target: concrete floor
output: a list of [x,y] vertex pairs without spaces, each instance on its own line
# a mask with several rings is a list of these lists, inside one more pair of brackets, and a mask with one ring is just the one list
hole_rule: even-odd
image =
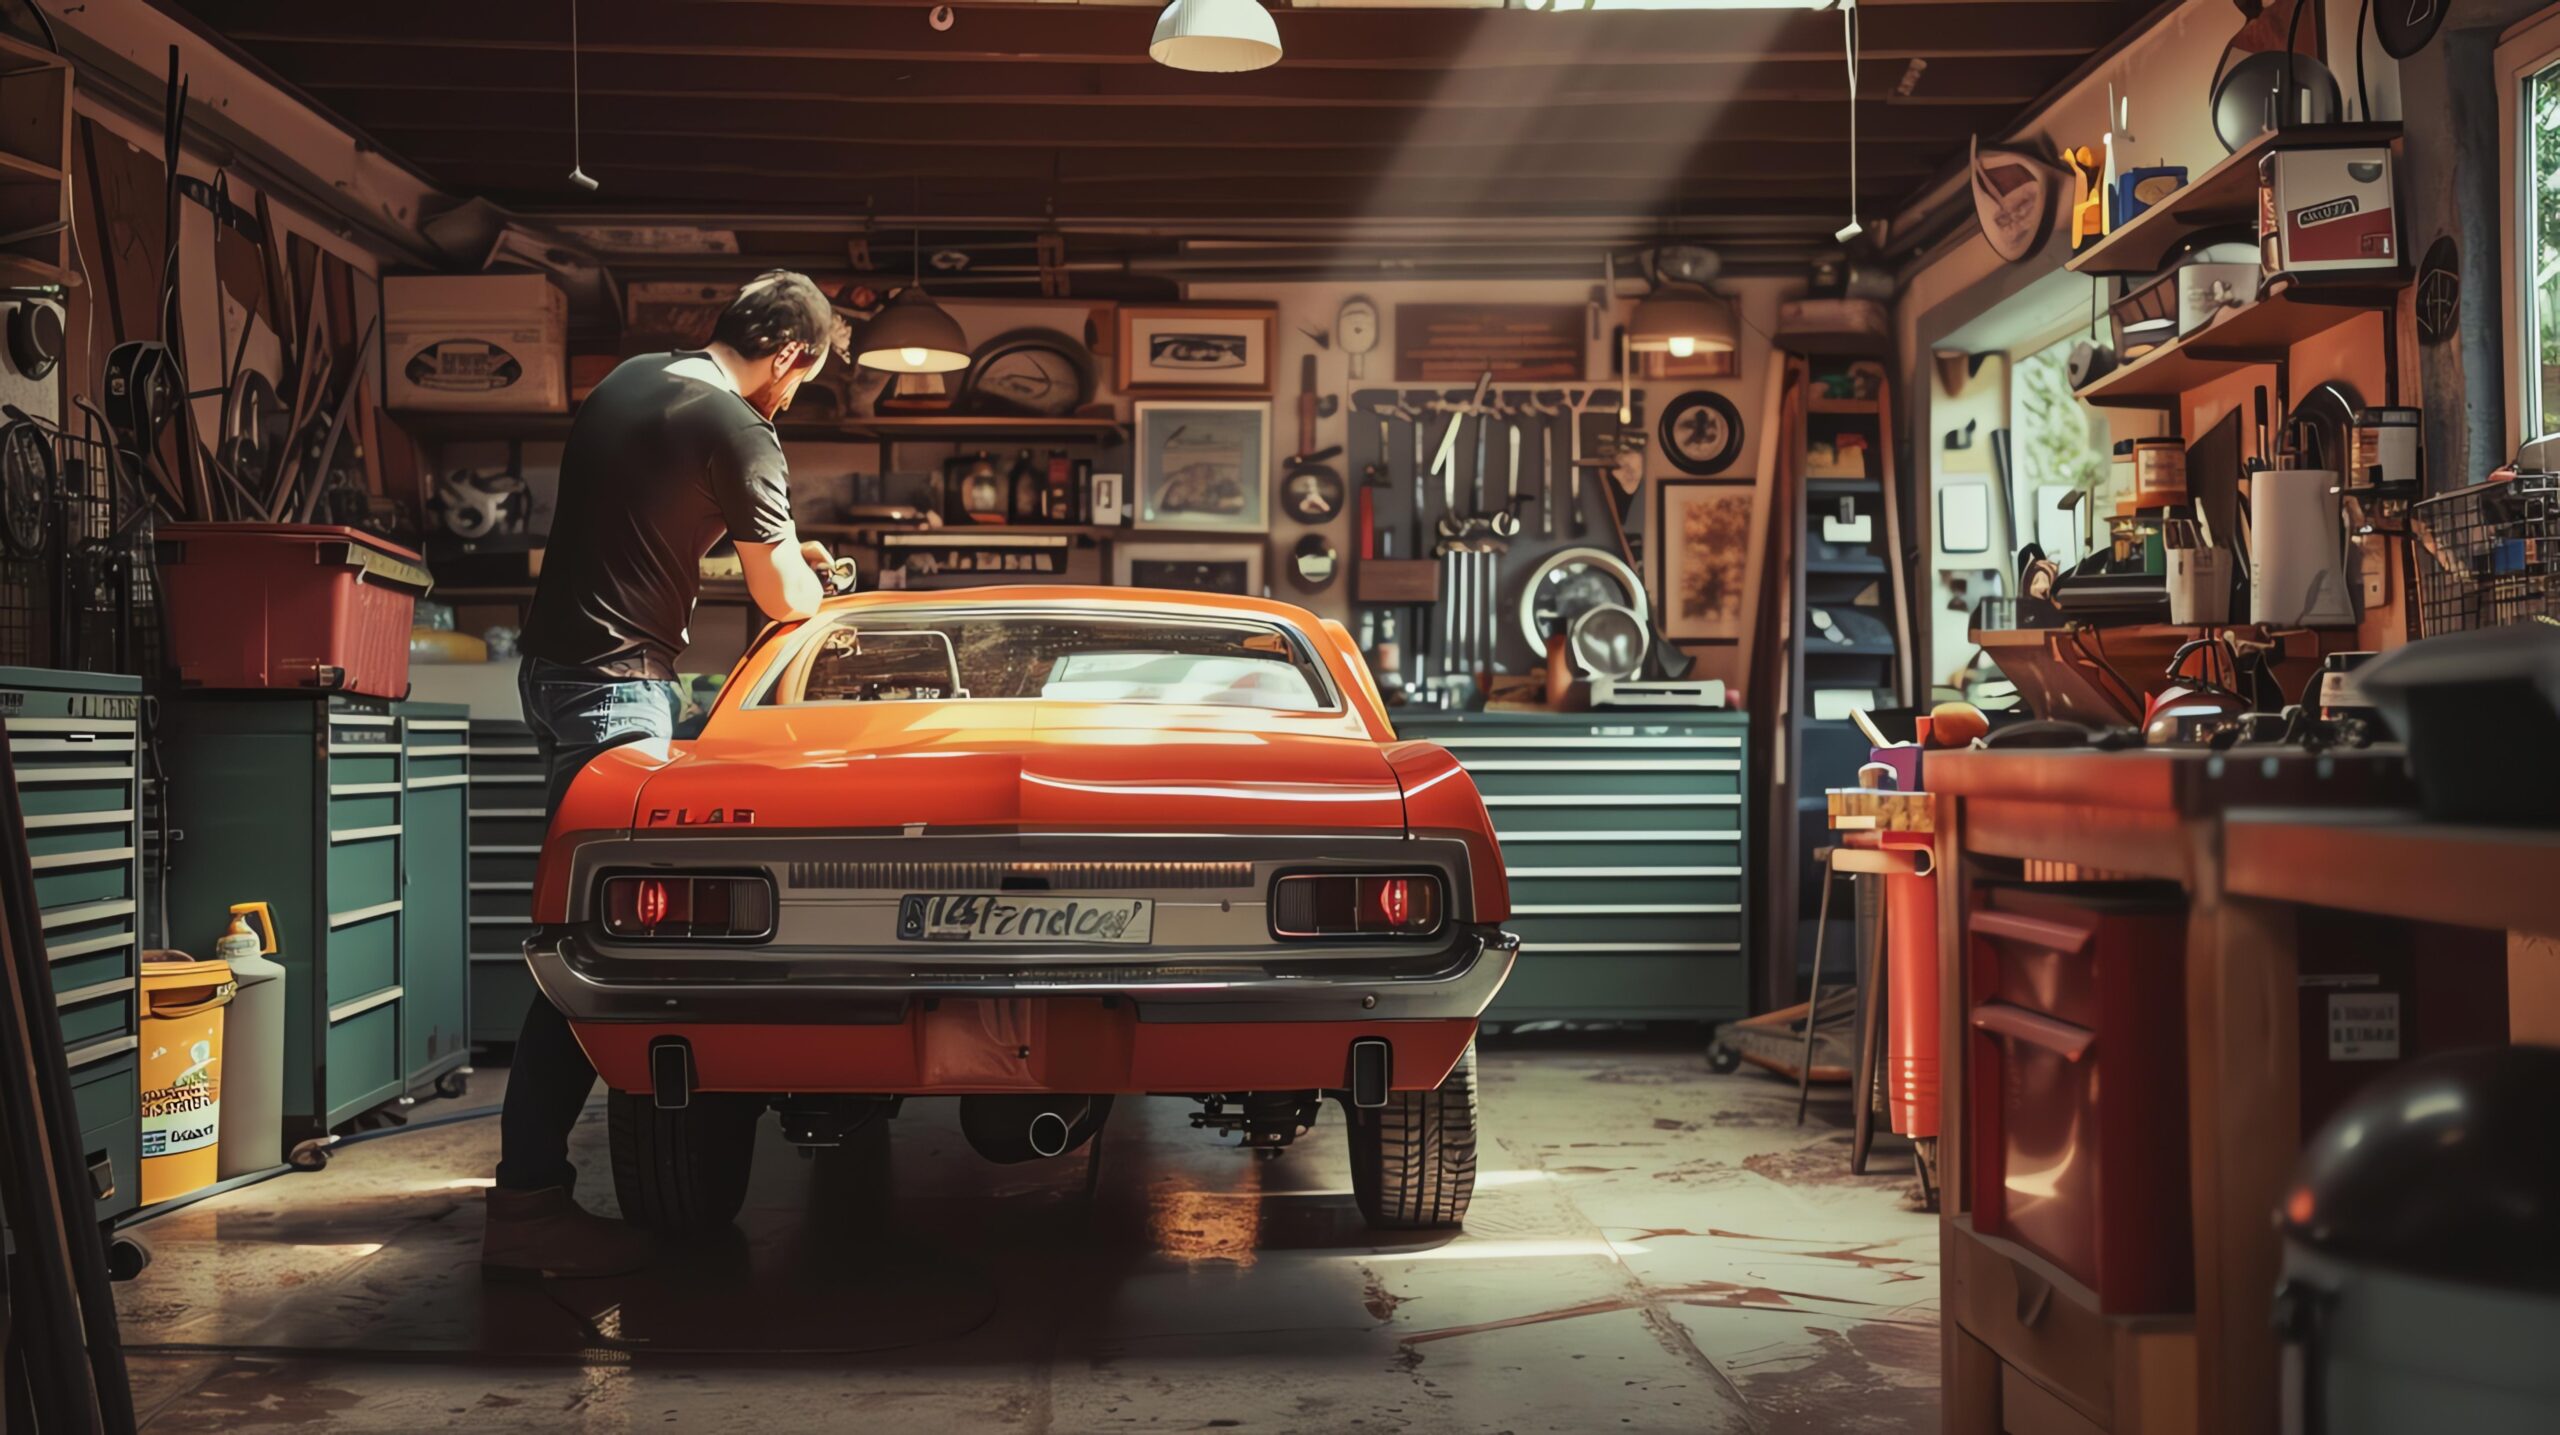
[[[651,1272],[627,1280],[484,1286],[474,1264],[497,1123],[473,1120],[347,1147],[323,1172],[283,1177],[172,1213],[143,1229],[155,1263],[119,1293],[138,1405],[149,1430],[799,1430],[842,1419],[876,1430],[1645,1431],[1898,1432],[1936,1429],[1938,1278],[1934,1221],[1910,1206],[1908,1150],[1893,1142],[1864,1179],[1847,1176],[1846,1102],[1835,1092],[1797,1129],[1792,1087],[1761,1075],[1712,1076],[1695,1047],[1488,1042],[1482,1056],[1484,1146],[1479,1190],[1463,1236],[1381,1244],[1357,1219],[1336,1111],[1282,1157],[1261,1162],[1187,1128],[1188,1102],[1122,1102],[1099,1156],[995,1168],[965,1149],[947,1102],[914,1102],[881,1139],[804,1162],[768,1124],[740,1231],[663,1254]],[[576,1142],[590,1204],[612,1206],[599,1107]],[[485,1105],[498,1084],[485,1072],[461,1106]]]

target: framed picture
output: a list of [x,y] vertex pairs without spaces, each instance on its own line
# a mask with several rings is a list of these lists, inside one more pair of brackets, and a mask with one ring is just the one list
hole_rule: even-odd
[[1749,481],[1720,482],[1666,478],[1658,481],[1654,547],[1658,555],[1657,612],[1666,637],[1681,641],[1737,641],[1743,637],[1750,606],[1746,586],[1757,486]]
[[1117,314],[1116,385],[1125,394],[1225,394],[1265,397],[1272,393],[1276,311],[1271,305],[1121,305]]
[[1264,583],[1264,543],[1256,542],[1118,542],[1113,545],[1113,582],[1126,586],[1187,590],[1250,596],[1262,594]]
[[1267,530],[1269,519],[1271,405],[1257,402],[1190,401],[1134,404],[1134,480],[1135,526],[1139,529],[1258,534]]

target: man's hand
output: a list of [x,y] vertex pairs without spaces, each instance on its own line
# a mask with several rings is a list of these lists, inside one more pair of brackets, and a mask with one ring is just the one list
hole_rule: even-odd
[[828,549],[819,541],[806,540],[799,545],[799,554],[824,583],[832,584],[831,576],[834,559]]

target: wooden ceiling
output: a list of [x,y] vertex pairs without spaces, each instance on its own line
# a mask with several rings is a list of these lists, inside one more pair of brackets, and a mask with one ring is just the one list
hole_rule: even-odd
[[[584,168],[603,183],[594,196],[571,188],[570,0],[444,0],[399,5],[323,0],[166,0],[446,189],[528,212],[772,217],[780,222],[940,219],[1085,229],[1157,225],[1248,239],[1421,224],[1492,239],[1546,225],[1656,227],[1797,249],[1823,241],[1844,220],[1849,184],[1847,89],[1838,14],[1798,11],[1543,13],[1476,9],[1274,8],[1287,57],[1273,69],[1242,75],[1182,74],[1147,59],[1155,4],[963,4],[946,32],[913,0],[585,0],[579,13]],[[1977,133],[1990,137],[2148,13],[2154,0],[1863,0],[1859,204],[1872,217],[1921,186]]]

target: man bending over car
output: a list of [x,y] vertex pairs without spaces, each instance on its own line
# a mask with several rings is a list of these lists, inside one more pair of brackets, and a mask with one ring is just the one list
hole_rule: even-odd
[[[801,274],[776,270],[748,282],[718,319],[706,349],[644,355],[624,361],[582,402],[561,461],[551,545],[522,636],[521,702],[547,770],[545,813],[553,813],[585,763],[617,744],[670,737],[680,704],[675,668],[697,595],[699,559],[725,535],[735,542],[749,592],[766,616],[780,621],[811,617],[826,593],[831,556],[822,545],[799,540],[791,517],[786,461],[772,420],[846,343],[846,327],[819,286]],[[639,1268],[649,1249],[641,1231],[585,1212],[574,1200],[567,1144],[597,1074],[562,1016],[538,990],[522,1024],[504,1097],[500,1159],[487,1203],[482,1265],[492,1275],[607,1276]]]

